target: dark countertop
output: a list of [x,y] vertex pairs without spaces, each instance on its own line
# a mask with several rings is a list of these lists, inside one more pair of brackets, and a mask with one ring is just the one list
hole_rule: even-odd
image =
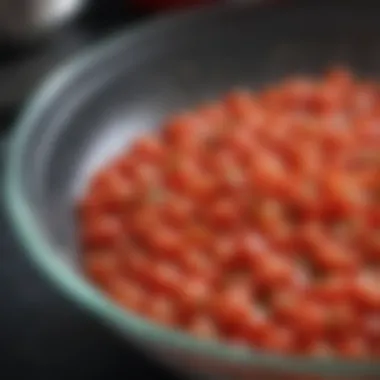
[[[136,349],[101,325],[60,295],[31,265],[14,239],[4,213],[4,206],[1,202],[0,209],[0,360],[2,372],[11,374],[21,380],[32,378],[40,380],[53,380],[68,379],[76,375],[81,379],[98,380],[120,376],[135,378],[175,379],[172,375],[149,360]],[[0,162],[3,167],[4,140],[9,128],[26,96],[44,74],[62,61],[98,39],[138,19],[136,13],[129,13],[124,10],[100,7],[104,1],[100,0],[98,7],[93,7],[89,13],[73,24],[59,31],[47,41],[42,41],[37,45],[26,47],[0,46],[0,80],[2,84],[0,91],[1,152]]]
[[66,379],[78,374],[80,379],[102,380],[114,375],[126,376],[132,372],[143,378],[174,379],[171,375],[151,362],[134,348],[98,323],[61,296],[53,287],[42,278],[30,264],[14,240],[1,208],[0,215],[0,253],[1,257],[0,272],[0,353],[2,370],[8,370],[21,380],[26,378],[45,379]]

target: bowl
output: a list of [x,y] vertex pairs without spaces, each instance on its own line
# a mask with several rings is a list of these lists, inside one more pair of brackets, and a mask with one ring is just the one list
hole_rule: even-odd
[[359,363],[341,360],[284,357],[233,347],[220,343],[199,341],[183,333],[160,327],[120,308],[93,286],[82,273],[80,255],[75,234],[75,203],[93,172],[142,132],[156,128],[167,114],[216,97],[235,86],[248,86],[254,89],[287,75],[298,73],[318,74],[331,63],[346,63],[358,73],[376,75],[380,66],[380,26],[376,12],[357,6],[311,6],[275,8],[240,6],[208,8],[168,15],[131,30],[127,30],[85,52],[50,75],[32,97],[17,123],[10,145],[6,166],[6,202],[12,224],[31,261],[71,300],[77,303],[123,337],[134,342],[161,362],[189,376],[220,379],[326,379],[331,377],[346,379],[374,379],[380,377],[380,363]]

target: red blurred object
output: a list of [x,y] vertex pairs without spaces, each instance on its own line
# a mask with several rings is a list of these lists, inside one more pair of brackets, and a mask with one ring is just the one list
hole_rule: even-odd
[[198,5],[203,4],[208,4],[216,2],[218,0],[134,0],[133,2],[135,6],[141,8],[145,10],[154,11],[160,10],[180,8]]

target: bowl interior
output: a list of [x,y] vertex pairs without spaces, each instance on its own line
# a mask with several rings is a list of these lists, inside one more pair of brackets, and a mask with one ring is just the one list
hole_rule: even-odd
[[154,23],[149,26],[121,36],[90,53],[82,60],[73,62],[68,70],[55,76],[55,91],[31,106],[34,110],[27,129],[18,133],[24,135],[22,146],[18,146],[19,161],[18,185],[34,216],[34,221],[42,232],[47,242],[64,266],[68,266],[80,276],[80,255],[76,244],[74,206],[92,173],[139,134],[158,127],[162,119],[170,113],[216,97],[234,87],[247,87],[255,89],[288,75],[303,73],[317,74],[332,63],[347,64],[360,74],[376,75],[380,66],[380,25],[376,13],[365,9],[319,7],[289,9],[257,9],[249,7],[239,7],[221,10],[190,13],[184,16]]
[[64,252],[70,266],[76,267],[78,251],[75,247],[73,204],[93,172],[138,135],[147,130],[157,128],[165,115],[215,97],[234,87],[248,87],[254,89],[288,75],[301,73],[317,73],[331,64],[340,63],[347,64],[360,74],[376,75],[380,64],[380,25],[375,15],[368,12],[355,13],[351,10],[324,8],[270,11],[248,8],[243,11],[238,8],[230,12],[206,13],[200,17],[188,18],[181,23],[174,20],[163,27],[121,40],[110,49],[92,59],[84,70],[75,74],[53,98],[40,119],[23,153],[25,191],[44,230],[54,244],[61,248],[56,252]]

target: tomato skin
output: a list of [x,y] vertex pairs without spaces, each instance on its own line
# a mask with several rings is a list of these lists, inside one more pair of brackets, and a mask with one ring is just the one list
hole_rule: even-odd
[[107,289],[111,297],[118,303],[123,307],[127,308],[135,312],[143,312],[145,308],[146,296],[144,290],[140,288],[138,284],[115,277],[109,285]]
[[310,290],[310,294],[316,299],[330,304],[334,304],[339,301],[343,299],[347,299],[350,295],[352,285],[353,281],[353,276],[344,274],[339,275],[331,276],[321,280],[314,284]]
[[177,289],[177,300],[182,318],[186,320],[194,316],[197,312],[202,311],[207,308],[207,306],[211,298],[211,290],[208,282],[201,278],[197,277],[192,277],[187,280],[186,285],[182,287]]
[[177,293],[181,283],[183,281],[183,277],[177,268],[169,263],[159,262],[152,266],[151,267],[150,272],[151,282],[151,286],[152,290],[156,293],[175,295]]
[[82,200],[78,204],[78,234],[83,254],[83,266],[87,276],[120,306],[168,328],[182,329],[197,338],[220,341],[282,355],[301,355],[321,357],[340,357],[358,360],[380,357],[380,205],[380,161],[379,156],[380,142],[377,131],[380,109],[379,89],[374,83],[357,81],[349,71],[337,67],[318,80],[305,77],[292,78],[259,93],[238,90],[232,91],[220,100],[174,115],[164,122],[160,133],[144,135],[112,162],[95,173]]
[[259,347],[267,351],[278,354],[292,354],[295,350],[295,337],[294,332],[286,328],[273,325],[269,327],[260,341]]
[[116,261],[114,256],[110,255],[106,252],[94,252],[85,256],[83,264],[87,273],[91,280],[103,286],[107,286],[111,278],[117,274],[117,268]]
[[343,339],[336,345],[337,350],[341,356],[350,359],[359,360],[367,357],[369,353],[369,350],[367,346],[365,341],[363,340],[361,336],[357,336],[353,335],[354,336],[348,336]]
[[119,222],[115,219],[111,217],[103,217],[99,215],[94,218],[92,218],[81,232],[81,238],[84,248],[88,249],[105,247],[109,247],[111,246],[116,247],[121,239],[121,226]]
[[370,274],[362,273],[357,276],[356,280],[353,285],[353,295],[360,306],[364,308],[364,309],[368,309],[373,311],[380,312],[380,290],[379,286],[380,278],[377,274]]
[[210,317],[201,315],[196,315],[191,321],[187,327],[187,331],[191,334],[200,339],[210,340],[210,339],[214,340],[218,339],[218,330],[213,321]]

